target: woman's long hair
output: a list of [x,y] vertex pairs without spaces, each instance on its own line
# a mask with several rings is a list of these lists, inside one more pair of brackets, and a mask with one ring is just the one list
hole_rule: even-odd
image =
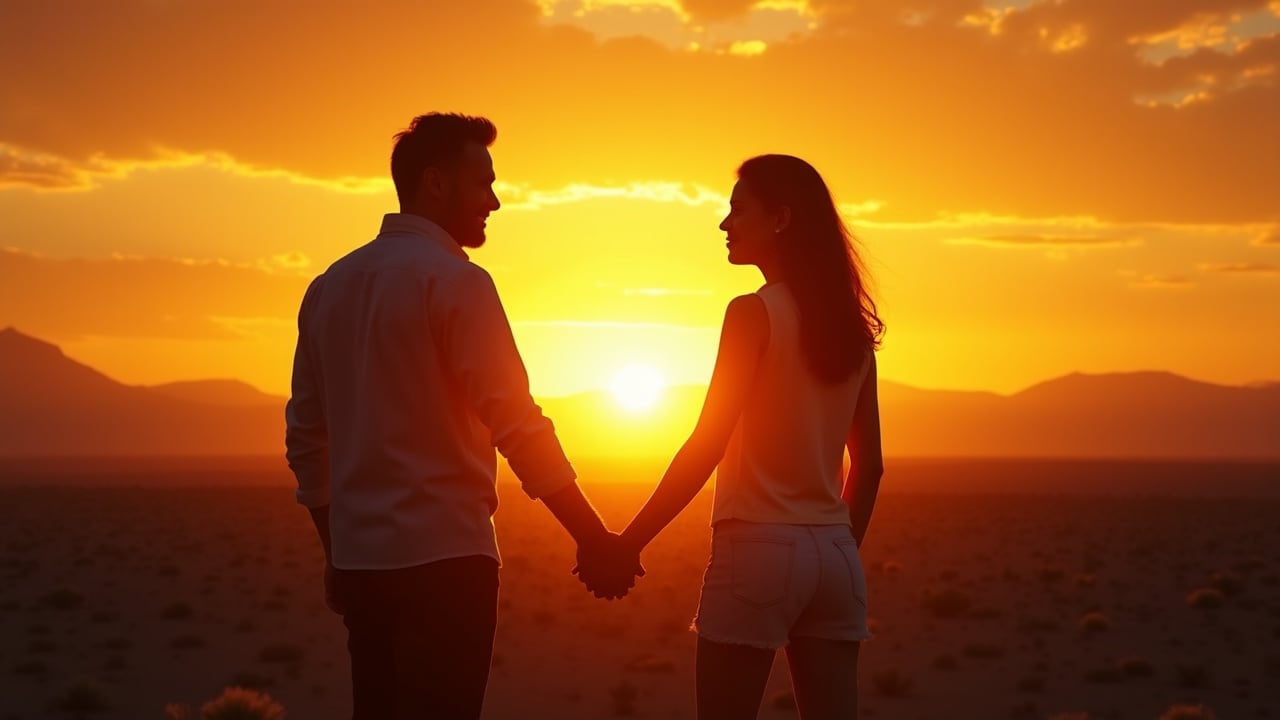
[[865,353],[878,347],[885,328],[866,286],[863,264],[854,248],[852,235],[842,220],[826,184],[816,170],[806,162],[793,156],[772,154],[755,157],[744,162],[737,172],[741,184],[772,213],[783,207],[790,208],[790,222],[780,233],[780,273],[797,303],[800,316],[801,346],[808,366],[821,381],[832,383],[843,381],[862,363]]

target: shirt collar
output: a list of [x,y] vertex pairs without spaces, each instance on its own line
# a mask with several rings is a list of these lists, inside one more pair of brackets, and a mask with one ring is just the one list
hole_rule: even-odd
[[467,254],[448,232],[437,224],[421,216],[403,213],[386,213],[383,219],[379,235],[395,234],[400,235],[410,235],[432,241],[448,252],[462,259],[470,259]]

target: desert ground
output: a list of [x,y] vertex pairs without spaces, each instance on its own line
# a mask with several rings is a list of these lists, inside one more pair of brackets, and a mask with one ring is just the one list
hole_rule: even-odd
[[[1280,717],[1280,468],[1263,466],[1100,463],[890,462],[863,555],[868,571],[875,638],[864,645],[859,680],[865,718],[1152,719],[1170,716],[1174,705],[1200,705],[1220,719]],[[325,610],[320,589],[321,551],[305,511],[294,504],[288,476],[275,466],[115,462],[66,469],[8,465],[0,476],[0,720],[76,717],[139,720],[164,718],[168,703],[198,707],[232,685],[268,693],[295,720],[350,717],[348,670],[341,619]],[[496,656],[486,703],[486,718],[693,718],[694,637],[689,630],[710,541],[708,488],[644,554],[648,574],[628,598],[614,603],[593,599],[570,574],[573,546],[546,510],[504,476],[496,524],[504,557]],[[621,527],[648,495],[661,467],[578,463],[586,491],[613,528]],[[794,717],[785,662],[779,654],[760,715],[765,720]]]

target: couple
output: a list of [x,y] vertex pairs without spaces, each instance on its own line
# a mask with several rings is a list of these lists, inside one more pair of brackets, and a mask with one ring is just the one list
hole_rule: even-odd
[[[866,585],[859,554],[882,474],[874,354],[882,329],[849,239],[826,185],[812,166],[794,157],[767,154],[742,164],[724,222],[729,263],[757,266],[765,286],[728,303],[717,358],[701,416],[654,492],[622,534],[610,533],[582,493],[551,424],[531,398],[525,369],[493,281],[463,250],[484,245],[486,216],[500,207],[489,149],[497,131],[486,118],[433,113],[416,118],[397,136],[390,163],[401,212],[385,215],[378,237],[337,261],[311,283],[301,303],[286,443],[299,503],[308,508],[325,551],[324,598],[347,626],[355,720],[466,719],[480,717],[496,626],[499,565],[492,518],[497,505],[495,447],[507,460],[526,494],[543,502],[578,544],[578,578],[599,597],[620,598],[636,583],[642,549],[689,503],[717,470],[711,555],[695,620],[697,713],[700,720],[755,718],[776,649],[786,647],[799,712],[805,720],[855,718],[857,652],[867,633]],[[840,477],[845,447],[852,458],[847,477]]]

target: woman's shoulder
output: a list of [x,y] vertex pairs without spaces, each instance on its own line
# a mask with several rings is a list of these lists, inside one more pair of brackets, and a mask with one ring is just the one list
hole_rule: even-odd
[[726,317],[736,317],[744,319],[761,318],[767,318],[766,302],[761,293],[757,292],[737,296],[730,300],[726,309]]

